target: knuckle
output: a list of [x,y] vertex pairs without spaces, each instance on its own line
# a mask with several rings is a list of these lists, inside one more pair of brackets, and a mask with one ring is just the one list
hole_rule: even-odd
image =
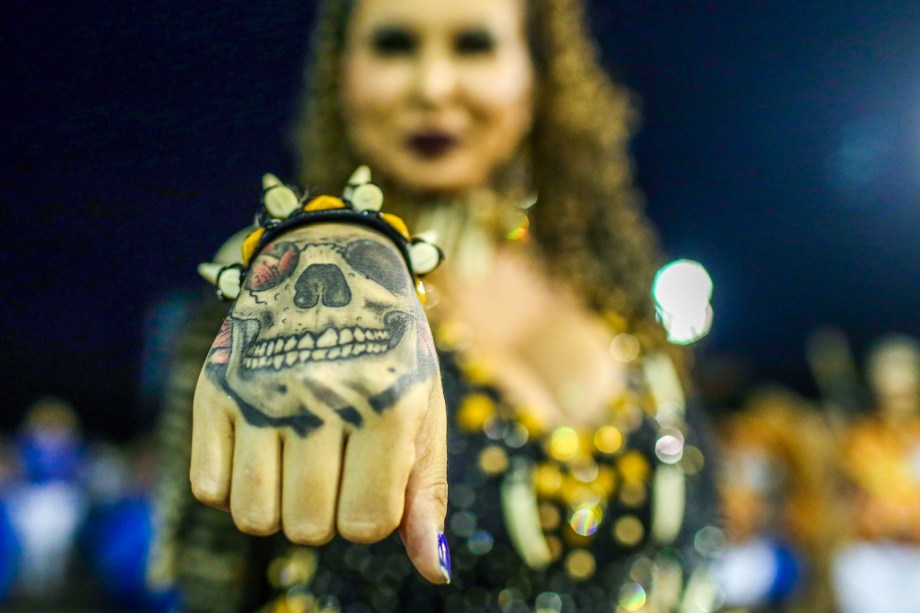
[[396,530],[399,524],[399,520],[381,515],[373,518],[341,518],[338,523],[338,532],[345,539],[355,543],[370,544],[383,540]]
[[222,507],[226,505],[227,495],[227,489],[225,485],[216,481],[202,478],[192,475],[191,482],[191,488],[193,496],[200,502],[209,506]]
[[426,494],[439,510],[446,512],[448,501],[448,484],[446,480],[442,479],[428,485],[426,488]]
[[310,546],[314,547],[324,545],[331,541],[335,534],[334,527],[330,524],[322,524],[311,522],[284,522],[283,531],[288,540],[299,545]]
[[267,536],[278,532],[280,528],[280,522],[276,514],[263,511],[248,510],[244,511],[235,510],[232,512],[234,523],[241,532],[255,536]]

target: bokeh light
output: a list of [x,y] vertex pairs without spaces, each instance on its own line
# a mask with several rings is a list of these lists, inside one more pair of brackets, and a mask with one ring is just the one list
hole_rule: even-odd
[[710,331],[712,325],[713,313],[710,303],[713,287],[712,281],[707,271],[700,263],[685,259],[680,259],[663,266],[655,276],[652,291],[658,315],[668,333],[669,342],[684,345],[692,343],[700,339]]

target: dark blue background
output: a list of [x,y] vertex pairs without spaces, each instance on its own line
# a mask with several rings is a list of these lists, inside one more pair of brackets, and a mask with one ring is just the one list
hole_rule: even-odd
[[[145,315],[166,293],[201,289],[194,270],[228,234],[249,221],[263,171],[293,176],[286,136],[296,106],[313,7],[312,2],[160,2],[64,4],[6,1],[0,26],[0,55],[4,68],[0,219],[3,296],[0,300],[0,361],[4,399],[0,425],[16,424],[28,403],[42,392],[55,391],[73,399],[91,431],[124,437],[149,425],[153,410],[139,401],[144,317],[151,337],[169,328]],[[641,96],[644,126],[634,145],[639,180],[670,255],[703,261],[715,279],[715,327],[700,349],[704,359],[729,359],[747,368],[752,381],[779,379],[809,393],[812,388],[803,356],[804,336],[817,325],[829,321],[848,331],[858,352],[876,335],[893,329],[920,334],[920,3],[910,0],[809,0],[677,2],[594,1],[591,16],[608,67]]]

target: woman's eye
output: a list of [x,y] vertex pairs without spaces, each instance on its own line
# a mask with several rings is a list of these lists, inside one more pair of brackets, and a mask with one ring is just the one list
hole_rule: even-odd
[[409,32],[403,29],[397,28],[383,28],[373,33],[372,45],[375,52],[379,55],[383,56],[402,55],[410,53],[415,49],[416,44],[415,37]]
[[461,54],[487,54],[492,52],[495,47],[495,41],[491,34],[484,30],[475,30],[461,33],[457,37],[455,43],[456,51]]

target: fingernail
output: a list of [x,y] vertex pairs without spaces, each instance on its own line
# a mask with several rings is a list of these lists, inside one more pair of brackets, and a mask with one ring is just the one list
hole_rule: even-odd
[[440,570],[443,576],[444,576],[448,585],[451,581],[451,563],[449,547],[445,536],[443,532],[438,532],[438,558]]

